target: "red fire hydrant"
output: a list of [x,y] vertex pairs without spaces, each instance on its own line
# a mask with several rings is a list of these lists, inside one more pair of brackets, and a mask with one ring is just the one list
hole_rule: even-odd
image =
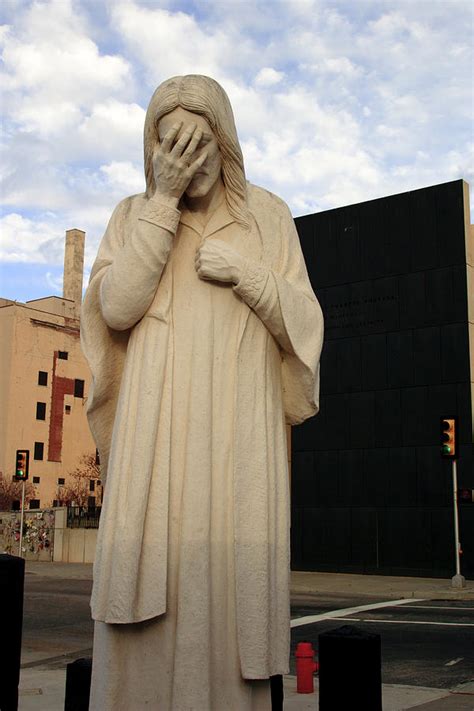
[[315,650],[314,652],[311,642],[300,642],[297,646],[295,655],[296,657],[297,686],[297,693],[314,693],[314,681],[313,676],[314,672],[318,670],[318,663],[314,661]]

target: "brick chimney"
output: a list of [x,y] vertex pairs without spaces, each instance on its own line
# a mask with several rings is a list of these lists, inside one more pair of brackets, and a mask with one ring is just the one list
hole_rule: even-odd
[[78,229],[71,229],[66,231],[66,239],[64,265],[63,286],[63,297],[74,301],[74,309],[75,317],[79,319],[82,300],[83,273],[84,259],[85,232]]

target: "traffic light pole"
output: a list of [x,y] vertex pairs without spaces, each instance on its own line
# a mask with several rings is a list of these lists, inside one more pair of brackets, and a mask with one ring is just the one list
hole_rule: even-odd
[[22,557],[22,547],[23,529],[24,511],[25,489],[25,481],[22,481],[22,499],[21,506],[20,527],[19,550],[19,557]]
[[456,459],[452,459],[452,471],[453,489],[454,511],[454,523],[455,545],[456,574],[452,579],[452,587],[461,588],[465,587],[465,578],[461,575],[460,568],[460,561],[461,545],[459,539],[459,528],[458,505],[457,496],[458,498],[457,485],[457,470]]

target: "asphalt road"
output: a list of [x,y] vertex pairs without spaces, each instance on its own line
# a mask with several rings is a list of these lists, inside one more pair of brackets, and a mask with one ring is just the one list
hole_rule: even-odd
[[[292,628],[291,672],[295,673],[294,649],[299,641],[311,641],[317,651],[319,634],[346,625],[353,625],[362,630],[380,635],[382,648],[382,682],[389,684],[402,684],[447,689],[471,680],[474,676],[474,604],[469,601],[422,601],[362,611],[345,616],[343,610],[353,606],[371,605],[371,600],[345,597],[341,599],[325,597],[320,600],[314,599],[311,603],[292,607],[292,619],[338,610],[341,614],[335,618]],[[383,602],[381,599],[374,599],[373,603]]]
[[[348,595],[313,595],[310,600],[300,601],[292,607],[292,619],[338,611],[336,617],[292,628],[291,672],[295,674],[294,651],[298,641],[311,641],[317,650],[320,632],[351,624],[381,636],[382,644],[383,682],[448,689],[474,678],[474,603],[469,601],[433,601],[411,602],[396,607],[391,600],[388,607],[360,611],[345,615],[347,608],[366,606],[387,601],[380,598],[356,597]],[[63,668],[68,661],[92,654],[93,624],[90,615],[89,601],[92,584],[90,580],[78,579],[53,578],[37,575],[26,575],[25,584],[22,667]]]
[[42,660],[48,660],[46,666],[50,668],[62,667],[70,661],[83,656],[92,656],[93,624],[91,619],[89,603],[92,585],[91,580],[52,578],[27,574],[25,578],[25,588],[22,645],[22,666],[35,666]]

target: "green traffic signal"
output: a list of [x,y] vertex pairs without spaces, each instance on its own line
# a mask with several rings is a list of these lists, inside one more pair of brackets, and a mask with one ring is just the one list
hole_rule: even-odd
[[17,450],[16,455],[15,477],[14,477],[16,481],[28,481],[29,459],[29,450]]
[[456,458],[457,454],[456,449],[456,417],[443,417],[440,422],[441,428],[441,456],[451,458],[451,459]]

